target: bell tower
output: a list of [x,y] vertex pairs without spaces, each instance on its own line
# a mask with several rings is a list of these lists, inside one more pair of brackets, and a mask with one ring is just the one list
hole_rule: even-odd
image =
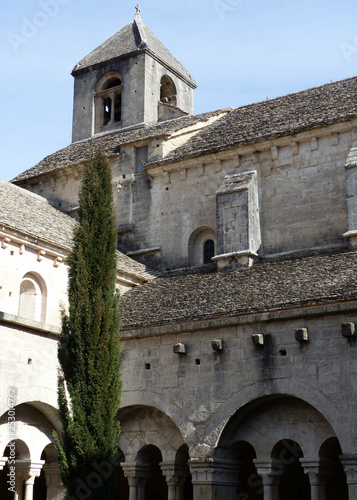
[[138,6],[134,20],[81,60],[74,68],[72,72],[74,79],[74,100],[72,141],[74,142],[92,137],[96,135],[130,127],[149,125],[181,116],[193,113],[193,92],[197,85],[191,75],[146,26],[142,22]]

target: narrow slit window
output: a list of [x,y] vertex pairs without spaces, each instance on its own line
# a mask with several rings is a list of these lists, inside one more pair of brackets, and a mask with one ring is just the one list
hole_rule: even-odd
[[211,260],[215,253],[215,247],[214,242],[211,238],[204,243],[204,247],[203,251],[204,255],[204,260],[203,258],[204,264],[212,263],[211,262]]
[[114,103],[114,121],[116,122],[120,122],[121,120],[122,99],[122,98],[121,94],[117,96],[116,97]]
[[111,118],[111,106],[112,106],[110,98],[107,98],[103,99],[104,114],[103,119],[103,124],[104,126],[108,124],[110,122]]

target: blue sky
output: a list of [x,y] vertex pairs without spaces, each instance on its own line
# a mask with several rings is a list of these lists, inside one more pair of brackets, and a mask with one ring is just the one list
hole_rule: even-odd
[[[235,107],[357,75],[357,2],[350,0],[215,0],[173,0],[169,2],[142,0],[140,4],[142,20],[193,75],[199,86],[195,93],[195,113],[227,107]],[[0,84],[1,106],[0,137],[1,145],[0,178],[8,180],[35,164],[47,155],[71,143],[73,78],[69,73],[78,61],[134,18],[136,2],[113,0],[94,1],[88,0],[0,0],[0,57],[2,66]]]

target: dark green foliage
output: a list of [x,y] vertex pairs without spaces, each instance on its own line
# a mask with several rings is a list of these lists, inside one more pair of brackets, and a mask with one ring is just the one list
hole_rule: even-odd
[[58,356],[61,369],[58,381],[58,399],[63,431],[61,438],[55,436],[62,480],[67,490],[67,499],[110,500],[114,498],[115,444],[120,431],[116,416],[119,407],[121,390],[118,297],[115,292],[116,272],[116,228],[113,207],[110,169],[102,154],[97,154],[84,173],[80,195],[80,221],[73,238],[73,252],[69,259],[69,315],[63,313],[62,330],[59,341]]

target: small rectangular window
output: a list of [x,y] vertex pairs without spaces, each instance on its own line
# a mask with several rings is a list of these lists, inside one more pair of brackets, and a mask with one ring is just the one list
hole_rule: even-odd
[[141,173],[145,172],[145,168],[144,167],[145,165],[148,161],[148,145],[136,148],[136,156],[135,173]]

